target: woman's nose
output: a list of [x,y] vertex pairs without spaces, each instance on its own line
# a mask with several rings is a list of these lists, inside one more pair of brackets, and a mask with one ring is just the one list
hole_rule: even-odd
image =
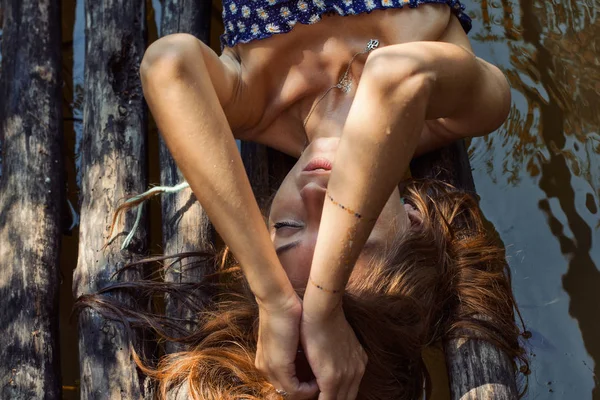
[[309,219],[314,219],[318,223],[320,219],[327,189],[326,183],[317,181],[310,181],[300,191],[301,198],[304,203],[307,210]]

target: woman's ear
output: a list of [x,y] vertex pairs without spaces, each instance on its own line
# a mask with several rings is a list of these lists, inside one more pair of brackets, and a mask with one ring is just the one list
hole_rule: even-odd
[[422,226],[423,220],[422,214],[414,207],[410,204],[404,204],[404,207],[408,217],[411,224],[411,229],[419,230],[418,229]]

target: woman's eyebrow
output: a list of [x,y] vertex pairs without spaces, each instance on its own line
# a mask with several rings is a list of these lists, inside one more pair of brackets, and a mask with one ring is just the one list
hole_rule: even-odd
[[291,242],[277,248],[276,250],[276,254],[279,256],[284,252],[292,249],[296,247],[300,244],[301,240],[297,240],[292,242]]

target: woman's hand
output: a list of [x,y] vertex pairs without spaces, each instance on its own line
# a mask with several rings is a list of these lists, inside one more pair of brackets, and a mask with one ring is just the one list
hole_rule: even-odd
[[360,383],[364,373],[368,358],[351,327],[345,317],[341,304],[332,311],[326,315],[312,316],[305,310],[302,317],[300,332],[302,345],[320,391],[319,400],[340,399],[354,400],[357,396]]
[[300,321],[302,314],[302,304],[300,299],[295,293],[286,299],[272,303],[263,303],[259,301],[259,329],[255,364],[257,369],[266,376],[273,386],[280,391],[286,400],[307,399],[314,398],[318,391],[318,387],[315,382],[300,382],[296,374],[295,360],[298,353]]

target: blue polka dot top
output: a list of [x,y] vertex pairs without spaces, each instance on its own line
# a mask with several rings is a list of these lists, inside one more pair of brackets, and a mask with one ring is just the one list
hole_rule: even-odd
[[464,12],[465,6],[458,0],[223,0],[223,19],[225,27],[225,32],[221,37],[221,45],[231,47],[238,43],[245,43],[255,40],[267,38],[275,34],[289,32],[297,23],[308,24],[313,24],[319,21],[324,14],[333,13],[343,16],[370,12],[377,9],[410,7],[415,8],[422,4],[430,3],[447,4],[458,18],[466,33],[471,29],[471,18]]

